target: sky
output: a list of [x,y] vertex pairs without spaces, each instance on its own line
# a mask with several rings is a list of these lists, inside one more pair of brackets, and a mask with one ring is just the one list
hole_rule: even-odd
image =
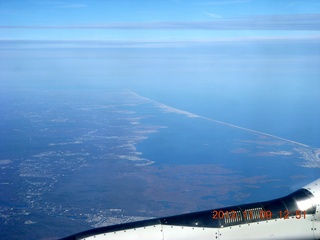
[[188,0],[168,0],[150,1],[144,0],[132,1],[128,0],[116,1],[87,1],[83,0],[71,1],[30,0],[20,1],[10,1],[0,0],[0,40],[75,40],[158,41],[210,41],[218,39],[261,38],[318,38],[320,27],[320,2],[316,0],[307,0],[303,1],[291,0],[203,0],[198,1]]

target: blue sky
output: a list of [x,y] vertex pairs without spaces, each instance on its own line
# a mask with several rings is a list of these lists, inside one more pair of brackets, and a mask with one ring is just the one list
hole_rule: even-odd
[[198,1],[186,0],[132,1],[128,0],[124,1],[62,1],[38,0],[10,1],[0,0],[0,40],[108,40],[163,41],[174,40],[179,41],[210,40],[218,38],[275,38],[291,37],[318,38],[320,27],[320,2],[316,0],[299,1],[295,0],[208,0]]

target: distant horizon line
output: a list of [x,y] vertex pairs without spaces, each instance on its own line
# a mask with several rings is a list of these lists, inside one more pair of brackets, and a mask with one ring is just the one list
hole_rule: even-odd
[[242,16],[231,18],[219,18],[212,20],[175,21],[141,21],[131,22],[127,21],[121,22],[114,22],[96,23],[76,25],[34,25],[30,24],[22,25],[0,25],[0,29],[67,29],[71,30],[76,29],[103,29],[126,30],[157,30],[161,29],[172,30],[229,30],[320,30],[320,14],[280,14],[276,15],[260,15]]
[[182,42],[191,43],[216,43],[228,41],[232,42],[237,41],[248,41],[253,40],[251,41],[280,40],[320,40],[320,35],[283,35],[281,36],[254,36],[232,37],[219,37],[197,38],[190,38],[186,39],[175,38],[162,40],[156,39],[96,39],[38,39],[16,38],[0,38],[0,42],[16,42],[35,43],[40,42],[67,43],[90,42],[104,43],[105,42],[134,42],[132,43],[139,42],[146,43],[150,42],[169,43],[178,43]]
[[320,36],[314,36],[297,35],[293,36],[262,36],[228,37],[207,38],[181,39],[174,38],[170,39],[0,39],[0,48],[6,47],[6,49],[13,47],[20,47],[18,48],[30,47],[34,48],[49,47],[73,48],[80,47],[87,48],[110,47],[176,47],[209,46],[214,46],[220,44],[229,44],[262,43],[309,43],[307,44],[318,43],[320,40]]

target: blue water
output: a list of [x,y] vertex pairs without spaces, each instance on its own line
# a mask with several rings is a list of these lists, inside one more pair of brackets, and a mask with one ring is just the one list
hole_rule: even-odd
[[238,89],[240,91],[230,90],[224,92],[214,89],[217,84],[213,83],[206,89],[199,89],[195,88],[193,92],[176,89],[167,92],[161,95],[151,92],[141,91],[143,95],[154,99],[167,105],[193,113],[202,116],[221,121],[242,127],[270,134],[305,144],[315,148],[320,147],[320,114],[317,107],[320,102],[320,97],[313,84],[306,82],[305,86],[298,86],[292,89],[283,89],[284,92],[265,92],[257,82],[253,88],[249,90]]
[[[159,132],[149,135],[147,139],[139,143],[137,149],[142,152],[144,157],[153,161],[156,166],[169,165],[174,168],[178,165],[219,165],[231,171],[230,176],[238,176],[240,182],[247,178],[249,183],[255,180],[255,187],[249,190],[245,189],[251,193],[250,201],[255,201],[277,197],[290,193],[293,190],[291,186],[300,186],[320,177],[320,172],[318,168],[309,168],[301,167],[301,164],[305,161],[300,154],[294,151],[297,146],[285,141],[256,134],[239,129],[212,122],[199,118],[189,118],[185,115],[181,115],[174,113],[163,113],[155,108],[152,113],[154,119],[145,119],[142,123],[159,125],[167,127],[159,130]],[[270,152],[289,152],[291,155],[270,154]],[[272,129],[282,129],[282,124]],[[289,124],[282,123],[284,127]]]

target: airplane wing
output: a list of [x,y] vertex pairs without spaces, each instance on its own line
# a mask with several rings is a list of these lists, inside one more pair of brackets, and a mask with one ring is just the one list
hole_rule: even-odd
[[246,204],[235,206],[168,217],[153,219],[98,228],[79,233],[60,240],[169,240],[232,240],[253,239],[257,240],[261,239],[295,239],[299,240],[308,239],[320,239],[320,179],[319,179],[284,197],[268,201]]

